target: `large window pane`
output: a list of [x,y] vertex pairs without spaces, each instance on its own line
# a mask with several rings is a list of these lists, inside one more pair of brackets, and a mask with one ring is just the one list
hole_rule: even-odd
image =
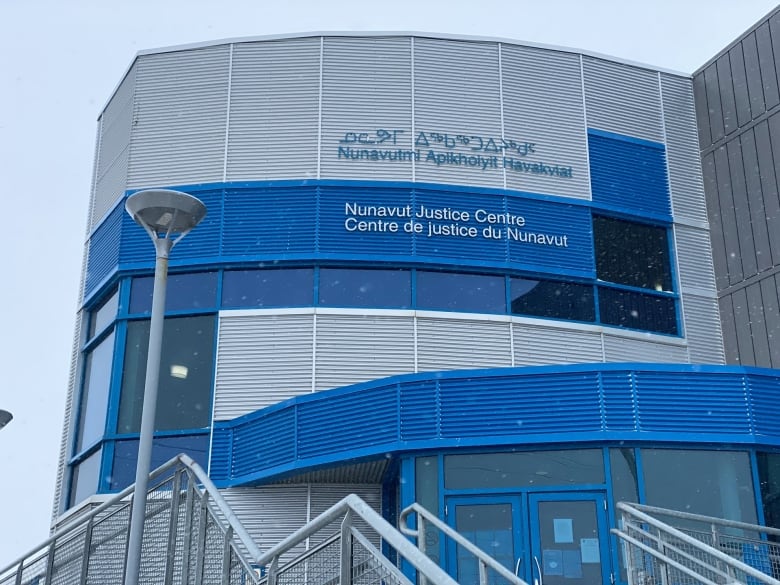
[[622,327],[668,334],[677,334],[676,302],[673,298],[603,287],[599,287],[599,303],[600,319],[602,323]]
[[591,322],[595,321],[595,303],[593,286],[569,283],[516,278],[511,278],[510,285],[511,313],[516,314],[561,319]]
[[449,489],[495,488],[512,487],[565,486],[577,484],[604,484],[604,469],[602,452],[598,449],[569,450],[513,453],[486,453],[445,456],[444,462],[445,474],[445,487]]
[[[415,501],[433,514],[438,515],[439,492],[438,487],[438,457],[434,456],[420,457],[415,459]],[[437,530],[428,530],[425,534],[424,552],[435,561],[439,562],[439,534]]]
[[99,482],[101,466],[102,449],[98,449],[97,451],[77,464],[72,467],[72,471],[69,502],[69,507],[74,506],[88,497],[97,493]]
[[672,291],[672,283],[667,230],[661,227],[647,225],[619,219],[594,216],[593,223],[597,276],[601,280],[615,283],[661,291]]
[[114,292],[111,296],[100,305],[90,312],[89,320],[88,339],[92,339],[95,335],[103,330],[115,320],[118,308],[118,292]]
[[[206,316],[166,318],[164,324],[155,430],[166,430],[199,428],[208,426],[210,417],[214,351],[215,318],[212,314]],[[130,433],[139,432],[143,400],[149,333],[149,320],[128,322],[118,424],[118,433]]]
[[313,305],[313,268],[297,268],[295,269],[270,269],[227,271],[223,275],[222,306],[226,308],[296,307]]
[[114,333],[112,332],[96,347],[87,355],[85,360],[83,389],[79,411],[77,452],[88,446],[101,438],[104,434],[111,378],[114,341]]
[[[203,273],[175,274],[168,275],[166,290],[166,300],[165,311],[208,309],[216,308],[216,297],[218,273],[214,272],[201,272]],[[129,312],[133,314],[151,313],[153,286],[153,276],[134,278],[132,282]]]
[[396,308],[409,308],[411,304],[411,273],[407,270],[382,270],[360,269],[322,268],[319,273],[319,305],[324,306]]
[[416,290],[416,305],[418,309],[429,309],[451,311],[466,311],[496,313],[506,313],[505,280],[503,276],[417,271]]
[[748,452],[723,451],[654,449],[641,449],[646,504],[672,509],[750,523],[757,522],[755,499]]
[[[201,435],[166,437],[155,438],[153,442],[151,460],[151,469],[155,469],[177,455],[183,453],[189,456],[204,469],[207,467],[207,454],[209,437],[206,433]],[[114,454],[110,486],[110,490],[120,490],[135,482],[135,477],[139,440],[124,440],[115,442]]]
[[[757,453],[758,472],[765,524],[771,527],[780,528],[780,454],[776,453]],[[771,539],[776,541],[780,539],[775,536],[770,536]]]

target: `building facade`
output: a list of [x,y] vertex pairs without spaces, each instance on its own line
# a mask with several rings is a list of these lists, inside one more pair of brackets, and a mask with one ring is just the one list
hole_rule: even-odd
[[[204,201],[209,215],[171,254],[154,463],[185,451],[201,463],[262,547],[269,547],[348,493],[356,492],[392,521],[402,507],[418,500],[530,581],[541,571],[548,585],[621,581],[620,561],[609,533],[618,500],[631,500],[752,522],[773,521],[774,496],[766,476],[776,463],[780,421],[774,398],[780,379],[774,370],[726,366],[699,153],[692,81],[688,76],[568,50],[473,38],[396,35],[306,35],[225,42],[140,53],[100,115],[79,321],[55,506],[56,523],[134,480],[155,254],[147,236],[124,211],[124,198],[145,187],[175,187]],[[458,553],[433,540],[427,550],[464,583],[477,568],[458,562]]]

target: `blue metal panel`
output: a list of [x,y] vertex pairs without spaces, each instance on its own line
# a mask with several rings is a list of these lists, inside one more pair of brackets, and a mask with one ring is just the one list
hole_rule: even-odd
[[666,218],[671,217],[671,209],[664,146],[654,142],[630,138],[597,130],[589,129],[588,137],[592,194],[594,204],[622,210],[633,215],[648,215]]
[[233,429],[219,428],[215,428],[212,434],[209,467],[209,473],[211,478],[225,478],[230,477],[231,468],[231,464],[233,460]]
[[637,428],[635,397],[633,390],[633,371],[602,372],[600,376],[602,399],[604,406],[604,418],[603,422],[605,430],[612,431],[631,431]]
[[399,385],[400,399],[400,429],[401,439],[406,441],[438,439],[439,433],[438,422],[440,418],[439,405],[439,395],[436,379],[409,384]]
[[765,436],[773,436],[777,434],[780,423],[780,375],[770,376],[761,376],[751,375],[746,378],[750,410],[752,414],[753,431],[756,435]]
[[257,418],[255,424],[235,429],[233,435],[233,463],[231,467],[235,470],[245,469],[252,466],[272,467],[280,463],[292,460],[296,457],[295,433],[296,429],[295,409],[272,409],[267,415]]
[[89,252],[85,282],[85,300],[96,287],[117,268],[120,246],[121,230],[124,212],[124,205],[118,205],[97,229],[90,239]]

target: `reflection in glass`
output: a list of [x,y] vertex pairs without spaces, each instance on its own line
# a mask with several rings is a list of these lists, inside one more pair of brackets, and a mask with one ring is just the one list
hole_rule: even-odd
[[118,293],[116,290],[112,295],[96,308],[90,312],[89,321],[89,326],[87,339],[92,339],[96,333],[100,332],[113,322],[118,310]]
[[[153,440],[151,463],[151,469],[155,469],[181,453],[188,455],[205,470],[208,464],[207,457],[209,435],[205,434],[198,435],[186,436],[158,437]],[[139,440],[129,440],[117,441],[115,445],[110,486],[110,490],[120,490],[135,482],[136,466]]]
[[441,272],[417,271],[416,294],[416,308],[421,309],[427,309],[451,311],[467,311],[497,313],[506,313],[505,285],[505,278],[501,276],[470,274],[461,274]]
[[313,268],[293,268],[291,269],[261,269],[226,271],[223,276],[222,307],[229,308],[295,307],[313,305]]
[[622,327],[675,335],[678,333],[676,311],[676,302],[673,298],[603,287],[599,287],[599,307],[601,322],[607,324]]
[[69,507],[72,507],[88,497],[97,493],[99,483],[101,464],[102,448],[72,467],[72,473],[69,500]]
[[[509,570],[514,572],[514,552],[512,504],[496,503],[498,504],[457,505],[455,510],[456,530],[468,540],[487,553]],[[457,569],[457,583],[480,583],[479,565],[477,557],[460,545],[456,545]],[[494,585],[507,582],[493,570],[489,570],[487,584]]]
[[319,272],[319,306],[351,307],[409,308],[411,304],[411,272],[406,270],[321,268]]
[[102,437],[105,431],[107,409],[111,379],[114,339],[113,331],[95,347],[86,357],[84,368],[85,372],[79,414],[79,428],[76,452],[80,451]]
[[[429,511],[438,516],[439,491],[438,486],[438,456],[420,457],[415,459],[415,501]],[[430,530],[425,533],[426,541],[424,545],[424,550],[429,557],[437,562],[439,561],[439,532],[435,530]]]
[[[780,528],[780,454],[776,453],[759,453],[757,455],[757,463],[764,517],[766,525],[775,528]],[[780,540],[777,536],[769,535],[770,540]]]
[[[211,395],[214,354],[215,318],[212,314],[203,316],[170,318],[164,320],[161,362],[155,430],[191,429],[206,427],[210,420]],[[149,333],[149,319],[128,322],[117,432],[122,433],[139,433],[143,400]]]
[[527,315],[550,318],[591,322],[595,321],[595,300],[592,286],[571,283],[517,278],[511,278],[510,283],[510,305],[512,314]]
[[[212,309],[216,307],[216,296],[218,277],[218,272],[199,272],[201,273],[178,274],[169,274],[167,280],[165,311],[207,309]],[[133,278],[131,288],[129,313],[134,314],[147,314],[151,312],[153,285],[153,275]]]

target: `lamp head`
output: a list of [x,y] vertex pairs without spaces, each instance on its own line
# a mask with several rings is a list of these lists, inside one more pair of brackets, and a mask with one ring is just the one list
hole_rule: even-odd
[[125,201],[125,208],[135,222],[142,226],[154,239],[174,237],[178,240],[200,223],[206,214],[206,207],[199,199],[191,195],[179,191],[163,189],[149,189],[134,193]]
[[0,430],[5,426],[13,419],[13,415],[8,411],[0,409]]

